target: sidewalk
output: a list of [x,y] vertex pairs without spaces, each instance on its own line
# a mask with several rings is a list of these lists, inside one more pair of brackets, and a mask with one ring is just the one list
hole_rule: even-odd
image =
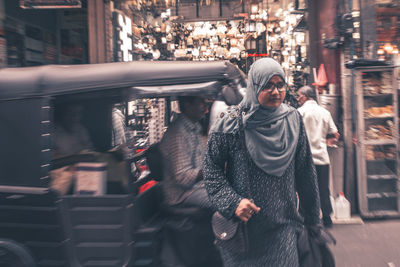
[[333,235],[337,241],[336,246],[330,246],[335,256],[336,267],[400,267],[400,220],[386,219],[384,220],[365,220],[363,224],[335,224],[329,230]]

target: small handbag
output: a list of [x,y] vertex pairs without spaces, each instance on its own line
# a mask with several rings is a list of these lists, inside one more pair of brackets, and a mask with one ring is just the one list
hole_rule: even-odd
[[247,230],[246,223],[238,219],[229,219],[229,220],[222,216],[219,212],[215,212],[212,217],[212,222],[211,220],[214,236],[215,234],[215,245],[225,250],[231,251],[239,255],[246,255],[248,251],[248,245]]
[[[211,224],[215,238],[215,242],[216,246],[223,249],[234,253],[239,256],[245,256],[248,252],[249,248],[246,222],[242,221],[238,218],[227,219],[223,216],[217,211],[212,216]],[[244,137],[242,128],[242,119],[240,109],[238,118],[240,127],[239,130],[240,136],[241,134],[242,145],[244,145]],[[250,183],[249,178],[250,177],[246,176],[248,193],[250,197]],[[247,168],[247,157],[245,163]]]

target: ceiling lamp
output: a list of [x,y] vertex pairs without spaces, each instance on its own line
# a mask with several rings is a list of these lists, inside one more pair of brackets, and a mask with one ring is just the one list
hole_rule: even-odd
[[250,10],[251,8],[251,14],[257,14],[259,9],[258,3],[257,1],[253,1],[251,4]]

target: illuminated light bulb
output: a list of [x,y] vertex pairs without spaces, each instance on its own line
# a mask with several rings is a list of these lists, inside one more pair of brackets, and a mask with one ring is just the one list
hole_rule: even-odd
[[251,4],[251,13],[254,14],[258,13],[258,3],[255,3]]
[[384,50],[382,49],[378,49],[377,52],[378,55],[383,55],[384,54]]
[[393,49],[394,49],[392,45],[388,43],[386,44],[385,44],[383,48],[386,52],[391,53],[392,53]]
[[159,50],[157,49],[155,50],[153,50],[152,53],[153,59],[157,60],[158,58],[159,60],[160,55],[161,55]]
[[237,39],[233,38],[230,40],[230,43],[232,47],[236,47],[238,43]]

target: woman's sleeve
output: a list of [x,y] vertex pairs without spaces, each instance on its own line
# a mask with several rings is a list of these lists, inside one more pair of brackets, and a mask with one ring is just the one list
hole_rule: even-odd
[[298,144],[296,153],[295,164],[295,173],[296,185],[297,191],[299,195],[300,207],[300,212],[304,218],[304,223],[308,225],[315,225],[320,223],[319,215],[320,213],[320,202],[318,185],[317,176],[308,140],[304,126],[302,120],[300,120],[300,131]]
[[215,209],[219,211],[223,216],[229,219],[233,217],[237,207],[242,198],[241,196],[236,193],[227,180],[225,173],[225,168],[229,153],[229,149],[227,137],[227,134],[219,133],[212,133],[209,138],[207,145],[204,162],[204,168],[203,172],[204,176],[204,182],[210,199]]

